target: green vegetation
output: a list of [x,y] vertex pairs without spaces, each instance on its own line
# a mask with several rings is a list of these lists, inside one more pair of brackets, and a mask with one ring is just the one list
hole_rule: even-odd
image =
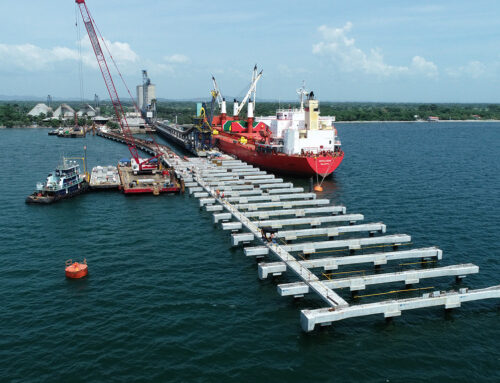
[[[337,121],[413,121],[417,119],[426,119],[430,116],[436,116],[443,120],[470,120],[474,119],[491,120],[500,120],[500,105],[496,104],[427,104],[405,103],[344,103],[322,102],[320,106],[322,115],[335,115]],[[0,102],[0,126],[10,127],[35,125],[45,127],[73,126],[74,119],[63,120],[55,119],[47,119],[45,115],[34,117],[27,114],[36,104],[36,102]],[[196,111],[196,101],[159,101],[157,105],[158,118],[173,121],[177,120],[178,124],[191,123]],[[284,103],[262,102],[257,104],[256,115],[274,115],[277,108],[299,107],[298,103]],[[109,117],[114,116],[113,105],[109,102],[102,102],[100,114]],[[77,111],[81,107],[81,102],[66,102]],[[123,107],[128,111],[133,111],[133,106],[130,102],[126,102]],[[90,123],[86,118],[78,118],[79,125]],[[227,110],[232,112],[232,103],[228,103]],[[246,112],[244,108],[241,115],[244,116]],[[207,115],[210,114],[208,105]]]
[[179,124],[192,123],[192,119],[196,114],[196,102],[179,102],[175,101],[163,102],[161,101],[157,103],[157,116],[161,119],[166,119],[175,122],[177,116],[177,121]]
[[0,126],[5,126],[9,128],[16,126],[23,126],[32,124],[31,117],[27,115],[30,109],[26,104],[13,103],[13,104],[5,103],[7,104],[0,104]]
[[426,119],[430,116],[435,116],[442,120],[467,120],[480,119],[487,120],[489,119],[500,120],[500,105],[474,104],[403,104],[357,103],[321,103],[321,111],[323,115],[335,115],[338,121],[413,121],[417,119]]
[[[500,120],[500,105],[492,104],[426,104],[394,103],[344,103],[322,102],[320,107],[322,115],[335,115],[337,121],[414,121],[419,118],[426,119],[430,116],[436,116],[443,120],[461,120],[486,119]],[[179,123],[189,123],[196,112],[196,102],[164,102],[160,101],[157,106],[158,117],[175,121],[176,115]],[[299,107],[299,103],[284,103],[262,102],[257,104],[256,115],[274,115],[277,108]],[[232,103],[228,103],[227,110],[232,112]],[[246,115],[244,110],[241,115]]]
[[111,129],[115,129],[116,130],[120,128],[119,124],[116,122],[110,120],[106,122],[106,126]]

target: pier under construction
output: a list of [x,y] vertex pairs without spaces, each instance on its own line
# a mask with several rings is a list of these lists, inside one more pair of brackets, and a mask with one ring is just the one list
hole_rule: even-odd
[[[464,287],[444,291],[433,287],[414,287],[420,283],[435,278],[450,277],[457,284],[468,275],[479,273],[479,267],[471,263],[439,266],[444,254],[438,247],[406,248],[412,242],[409,234],[388,234],[386,225],[382,222],[362,223],[364,214],[348,212],[345,206],[332,205],[330,201],[293,184],[241,161],[220,153],[213,157],[180,157],[166,147],[140,142],[139,148],[153,155],[158,150],[159,158],[169,169],[174,169],[176,176],[188,189],[191,196],[198,199],[200,208],[212,214],[214,224],[230,233],[231,245],[243,247],[244,256],[258,260],[258,275],[260,279],[287,274],[296,281],[277,284],[278,295],[285,297],[301,298],[308,294],[314,294],[323,301],[323,306],[300,310],[301,328],[307,332],[313,331],[317,325],[326,326],[340,320],[377,314],[389,319],[399,316],[404,311],[428,307],[440,306],[447,310],[457,308],[466,302],[500,297],[500,285],[474,290]],[[414,293],[412,297],[361,303],[359,301],[396,293]],[[369,294],[360,294],[368,289],[395,283],[400,285],[399,289]],[[97,134],[127,144],[126,139],[118,134]]]

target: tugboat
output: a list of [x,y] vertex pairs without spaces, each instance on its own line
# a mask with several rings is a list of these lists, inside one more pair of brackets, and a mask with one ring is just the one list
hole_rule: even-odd
[[67,158],[63,158],[62,164],[57,167],[54,172],[47,177],[45,184],[41,183],[37,183],[35,192],[26,198],[26,203],[31,204],[48,204],[56,202],[62,199],[69,198],[87,191],[89,187],[85,174],[80,174],[80,168],[78,163]]

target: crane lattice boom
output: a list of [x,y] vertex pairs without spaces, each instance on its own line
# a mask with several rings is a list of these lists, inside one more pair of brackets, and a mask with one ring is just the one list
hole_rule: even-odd
[[[139,157],[134,138],[131,132],[121,103],[104,55],[95,30],[92,18],[86,5],[85,0],[74,0],[78,5],[88,34],[100,68],[106,86],[117,118],[123,133],[129,143],[128,147],[132,156],[141,169],[143,167]],[[150,161],[147,160],[142,162],[144,163]]]

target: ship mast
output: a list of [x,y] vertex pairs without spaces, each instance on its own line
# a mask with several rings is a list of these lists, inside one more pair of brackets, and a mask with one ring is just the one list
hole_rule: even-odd
[[296,90],[297,93],[300,97],[300,111],[303,111],[304,109],[304,96],[308,95],[309,92],[305,89],[305,82],[303,79],[302,86],[302,87]]

